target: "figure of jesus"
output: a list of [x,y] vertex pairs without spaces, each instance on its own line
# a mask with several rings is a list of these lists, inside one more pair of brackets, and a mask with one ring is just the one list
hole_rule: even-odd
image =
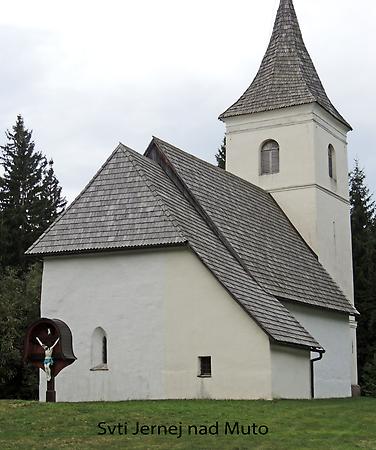
[[43,364],[44,364],[44,369],[46,374],[47,380],[48,381],[52,380],[51,379],[51,367],[53,364],[53,360],[52,356],[53,348],[55,347],[59,340],[59,338],[56,340],[54,344],[50,347],[42,343],[38,337],[35,338],[38,342],[43,348],[45,352],[45,356]]

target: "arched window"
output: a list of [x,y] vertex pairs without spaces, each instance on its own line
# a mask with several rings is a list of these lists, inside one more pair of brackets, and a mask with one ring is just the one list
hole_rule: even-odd
[[329,177],[333,179],[334,180],[336,180],[336,169],[335,152],[334,147],[330,144],[329,143],[328,150],[328,165]]
[[102,327],[97,327],[94,331],[92,336],[91,351],[91,370],[106,370],[108,369],[107,365],[108,361],[108,350],[107,346],[108,344],[107,337],[105,332]]
[[272,140],[268,140],[262,145],[261,152],[261,175],[274,174],[279,172],[279,145],[276,141]]

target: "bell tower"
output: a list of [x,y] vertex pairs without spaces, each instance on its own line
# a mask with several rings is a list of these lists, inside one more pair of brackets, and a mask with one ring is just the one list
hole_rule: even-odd
[[[219,117],[226,125],[226,170],[235,174],[266,190],[271,194],[318,257],[321,263],[345,294],[350,303],[354,304],[349,196],[348,189],[347,134],[352,128],[332,104],[327,95],[304,43],[292,0],[281,0],[269,45],[255,78],[243,95]],[[353,336],[354,358],[352,384],[357,385],[355,320],[350,317],[350,325]]]

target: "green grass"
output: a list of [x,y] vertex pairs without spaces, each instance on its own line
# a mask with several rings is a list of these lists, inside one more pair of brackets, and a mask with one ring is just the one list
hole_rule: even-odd
[[[113,449],[187,449],[192,450],[209,449],[286,449],[290,450],[311,449],[376,449],[376,399],[362,398],[354,399],[304,401],[208,401],[204,400],[188,401],[144,401],[93,403],[64,403],[50,404],[22,401],[0,401],[0,449]],[[180,438],[170,435],[97,435],[101,431],[97,426],[98,422],[114,424],[127,422],[132,432],[137,421],[146,424],[183,424],[185,434]],[[223,427],[226,422],[235,423],[246,424],[268,425],[269,431],[267,435],[223,435]],[[187,435],[186,426],[192,424],[201,425],[209,425],[219,421],[219,435]]]

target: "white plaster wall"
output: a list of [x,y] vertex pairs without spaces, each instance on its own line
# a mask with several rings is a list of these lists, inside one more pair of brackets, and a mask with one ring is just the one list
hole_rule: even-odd
[[[171,398],[271,398],[271,367],[269,339],[232,298],[192,252],[187,249],[157,250],[47,258],[44,265],[42,292],[42,316],[64,320],[71,328],[77,361],[60,373],[56,380],[57,401],[82,401]],[[91,371],[91,339],[93,331],[98,325],[107,332],[108,350],[108,371]],[[212,356],[213,377],[209,379],[198,378],[198,356]],[[45,396],[45,379],[42,373],[40,389],[41,401]]]
[[[186,252],[184,258],[170,259],[170,270],[175,282],[168,284],[166,299],[166,394],[168,398],[263,399],[271,399],[271,368],[269,339],[265,334],[223,288],[205,267],[201,264],[193,253]],[[198,378],[198,356],[212,356],[212,378]]]
[[[120,253],[51,258],[46,259],[44,266],[42,292],[42,315],[51,318],[58,318],[66,322],[72,331],[75,354],[78,360],[60,373],[56,380],[58,401],[117,400],[144,398],[164,398],[162,371],[164,363],[163,307],[166,272],[166,255],[154,251],[150,254],[133,252],[125,256]],[[109,371],[91,371],[91,341],[93,330],[100,325],[107,334]]]
[[[326,351],[322,360],[314,363],[314,380],[315,398],[351,397],[351,377],[352,355],[352,339],[348,316],[339,313],[317,309],[316,310],[307,306],[289,303],[284,304],[297,319],[316,339],[323,347]],[[317,357],[317,354],[312,354],[312,357]]]
[[307,399],[311,398],[310,365],[310,352],[307,350],[297,349],[284,346],[278,346],[274,345],[271,347],[272,367],[272,390],[273,398],[296,399]]
[[321,190],[316,190],[316,198],[317,210],[321,212],[317,217],[317,232],[318,238],[317,245],[319,260],[339,286],[347,298],[352,304],[354,303],[353,284],[352,250],[351,241],[350,207],[347,203],[343,202]]

